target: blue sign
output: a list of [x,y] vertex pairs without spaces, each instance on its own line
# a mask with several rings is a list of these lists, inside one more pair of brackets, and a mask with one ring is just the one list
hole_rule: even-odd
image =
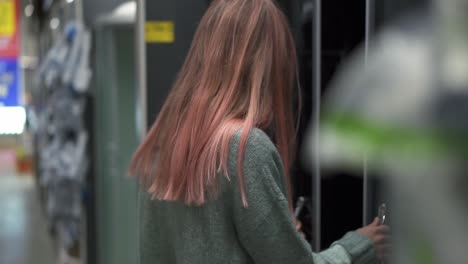
[[20,78],[18,64],[17,60],[15,59],[0,58],[0,106],[19,106],[20,104],[19,96],[20,92]]

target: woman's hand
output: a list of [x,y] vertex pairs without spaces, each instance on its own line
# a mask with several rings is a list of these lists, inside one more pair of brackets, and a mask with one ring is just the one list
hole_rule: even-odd
[[377,255],[381,259],[387,257],[390,252],[391,246],[389,240],[390,233],[390,229],[388,226],[379,224],[379,219],[375,218],[373,222],[369,225],[364,227],[357,230],[357,232],[369,238],[374,244],[376,249]]
[[306,238],[305,235],[302,230],[302,222],[298,220],[296,220],[296,231],[298,231],[301,236],[305,239]]

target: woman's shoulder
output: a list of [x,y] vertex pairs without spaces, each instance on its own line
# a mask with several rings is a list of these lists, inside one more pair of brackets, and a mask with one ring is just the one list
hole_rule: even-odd
[[[248,138],[246,142],[245,149],[245,158],[247,159],[251,158],[263,160],[264,159],[270,159],[274,156],[279,155],[277,149],[272,140],[264,131],[258,128],[253,128],[249,133]],[[230,149],[231,154],[238,154],[242,131],[240,130],[232,137]]]
[[[279,175],[283,170],[283,166],[280,155],[275,145],[270,137],[262,130],[254,127],[249,133],[249,135],[245,145],[245,151],[243,154],[243,164],[244,174],[249,174],[249,172],[256,172],[265,168],[277,172]],[[228,162],[229,171],[237,173],[238,159],[240,148],[241,131],[239,131],[232,137],[230,148]]]
[[[246,142],[243,160],[243,173],[246,187],[249,193],[254,193],[258,192],[262,193],[273,190],[270,194],[280,199],[285,199],[287,193],[284,178],[284,171],[280,155],[274,143],[266,133],[258,128],[255,128],[250,131]],[[235,178],[238,173],[238,157],[241,132],[238,132],[232,139],[229,157],[229,174]],[[264,191],[258,191],[262,189]]]

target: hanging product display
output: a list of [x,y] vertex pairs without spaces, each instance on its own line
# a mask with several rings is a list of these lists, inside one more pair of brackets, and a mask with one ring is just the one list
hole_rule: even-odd
[[38,114],[38,123],[35,131],[39,153],[39,181],[41,186],[47,193],[46,207],[52,229],[58,234],[61,243],[65,249],[73,247],[80,239],[80,228],[82,216],[82,194],[89,161],[87,156],[88,132],[84,124],[83,117],[86,104],[86,99],[91,73],[89,66],[90,34],[80,23],[68,23],[63,34],[44,58],[36,77],[35,92],[45,94],[45,99]]

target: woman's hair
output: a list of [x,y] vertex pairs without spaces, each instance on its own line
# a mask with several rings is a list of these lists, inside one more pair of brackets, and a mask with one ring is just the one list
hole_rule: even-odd
[[130,167],[130,174],[139,176],[149,189],[154,198],[171,201],[181,201],[187,204],[201,205],[205,203],[211,195],[217,193],[217,176],[222,173],[228,178],[228,156],[230,140],[241,129],[241,134],[238,155],[238,179],[244,206],[249,206],[244,186],[243,163],[248,136],[252,128],[274,131],[272,138],[278,148],[286,173],[286,181],[290,190],[289,170],[294,154],[295,131],[294,127],[295,121],[292,108],[293,88],[296,77],[297,63],[295,44],[286,18],[272,0],[214,0],[202,19],[195,35],[190,51],[174,85],[159,115],[146,138],[134,155]]

